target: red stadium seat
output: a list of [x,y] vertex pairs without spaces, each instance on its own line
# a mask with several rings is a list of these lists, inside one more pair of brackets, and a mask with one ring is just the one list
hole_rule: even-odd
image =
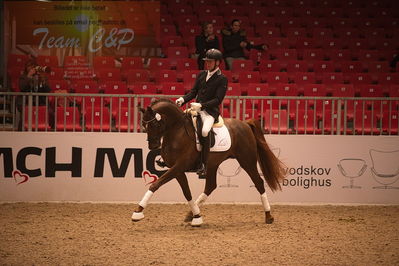
[[169,60],[164,58],[151,58],[149,62],[148,68],[152,71],[157,70],[167,69],[171,69],[171,65]]
[[133,84],[136,82],[146,82],[150,80],[149,74],[147,70],[141,69],[129,69],[126,75],[128,84]]
[[333,72],[336,70],[335,63],[331,61],[327,61],[317,60],[311,62],[312,67],[311,67],[316,74],[318,73]]
[[363,63],[358,61],[341,61],[340,63],[339,61],[340,69],[343,73],[359,73],[364,72],[364,70]]
[[135,95],[136,94],[157,94],[158,90],[156,85],[152,83],[148,82],[143,82],[145,83],[136,83],[130,86],[129,86]]
[[105,92],[103,93],[110,94],[125,94],[129,93],[128,90],[126,83],[122,81],[107,81],[100,85],[100,88]]
[[331,92],[327,91],[327,93],[331,93],[333,97],[355,97],[355,90],[352,84],[334,84],[329,86],[327,86],[331,88]]
[[255,29],[256,33],[263,38],[271,38],[282,37],[280,30],[281,29],[277,27],[273,27],[267,26],[269,27],[263,26],[257,26]]
[[290,60],[296,60],[298,59],[297,52],[295,49],[273,49],[269,50],[269,55],[270,53],[271,57],[279,60],[283,59]]
[[70,87],[67,81],[65,80],[49,80],[49,84],[51,91],[61,90],[65,91],[69,91],[70,89]]
[[167,50],[167,56],[170,61],[172,66],[176,66],[178,58],[179,59],[188,59],[188,51],[187,47],[183,46],[179,47],[168,47]]
[[65,66],[63,67],[88,67],[89,65],[88,60],[86,56],[65,56],[63,65]]
[[268,72],[264,73],[261,73],[261,78],[263,82],[266,82],[270,84],[283,83],[288,83],[288,74],[285,72]]
[[47,74],[49,80],[62,80],[64,77],[64,72],[63,68],[55,67],[51,67],[50,73],[48,73],[48,76]]
[[382,117],[381,120],[382,131],[384,134],[393,135],[398,135],[399,133],[399,122],[398,118],[399,116],[398,112],[384,112]]
[[293,72],[291,77],[293,82],[299,85],[314,84],[316,83],[316,80],[315,73],[309,72],[295,72],[294,74]]
[[157,83],[170,82],[175,82],[177,81],[177,77],[176,72],[175,70],[167,70],[163,69],[156,72],[155,76],[155,80]]
[[291,74],[293,74],[296,72],[307,72],[309,69],[309,61],[299,60],[288,60],[287,63],[286,69],[288,73],[293,72],[295,72]]
[[286,134],[288,131],[289,126],[288,123],[288,118],[287,111],[285,110],[272,110],[266,109],[263,116],[264,118],[264,128],[266,132],[266,133],[279,134]]
[[120,81],[121,79],[121,74],[119,69],[113,68],[114,69],[110,68],[106,69],[101,69],[97,72],[97,76],[99,80],[103,82],[108,81]]
[[239,72],[239,80],[240,84],[244,85],[248,85],[250,83],[260,83],[260,73],[257,71],[248,71],[242,70],[244,71]]
[[241,84],[237,83],[229,83],[227,89],[226,96],[241,96]]
[[85,117],[86,131],[102,131],[100,132],[106,131],[110,131],[110,120],[111,122],[109,109],[105,107],[97,107],[93,109],[89,108],[88,108],[84,116]]
[[103,68],[107,69],[111,69],[115,67],[115,60],[113,57],[105,56],[95,56],[93,59],[93,66],[95,70],[103,69]]
[[8,59],[8,67],[19,67],[23,68],[25,67],[25,63],[28,61],[29,57],[26,55],[13,54],[9,54]]
[[[32,107],[31,120],[31,126],[32,130],[45,131],[47,131],[51,129],[49,122],[49,111],[47,107],[45,106],[34,106]],[[28,130],[29,123],[28,122],[28,115],[29,107],[25,107],[24,115],[25,119],[24,120],[24,126],[25,130]]]
[[321,76],[322,79],[321,80],[323,84],[328,85],[337,84],[341,84],[345,83],[344,80],[343,74],[341,73],[329,73],[325,72],[327,73],[322,73]]
[[161,45],[162,48],[165,49],[168,47],[178,47],[183,46],[183,41],[181,36],[173,35],[167,35],[169,36],[165,36],[162,38]]
[[365,69],[370,73],[383,73],[390,72],[390,69],[389,62],[385,61],[368,61],[363,63]]
[[183,26],[179,28],[179,30],[184,39],[189,37],[194,36],[200,35],[202,30],[200,26],[196,25],[183,25]]
[[162,84],[161,87],[162,94],[171,95],[184,95],[185,93],[185,91],[183,83],[173,82],[166,82]]
[[118,131],[125,132],[130,131],[128,132],[133,132],[134,130],[134,120],[133,107],[130,108],[130,111],[128,107],[123,107],[115,113],[114,118],[115,116],[115,127]]
[[306,29],[301,27],[295,27],[297,28],[289,27],[291,28],[286,28],[282,30],[283,33],[285,37],[290,38],[297,38],[304,37],[304,38],[308,37]]
[[121,68],[122,70],[137,69],[143,69],[143,59],[140,57],[123,57],[122,60]]
[[36,60],[39,65],[42,66],[50,66],[52,68],[58,68],[59,66],[58,57],[56,56],[47,56],[39,55]]
[[160,30],[161,35],[162,37],[171,36],[176,36],[177,32],[176,31],[176,27],[173,25],[161,25]]
[[55,114],[56,122],[56,130],[59,131],[79,131],[83,130],[80,124],[80,112],[77,107],[57,107],[56,110],[56,116]]
[[325,51],[322,49],[305,49],[301,51],[302,59],[305,60],[323,60],[326,58]]
[[354,122],[354,127],[355,128],[347,130],[349,134],[354,133],[358,135],[376,135],[380,134],[380,131],[377,127],[377,118],[376,114],[372,115],[371,111],[365,111],[364,113],[360,111],[355,113]]
[[372,77],[370,74],[366,73],[348,73],[344,75],[344,79],[348,81],[349,83],[354,84],[372,84]]
[[376,75],[379,84],[388,85],[394,85],[394,84],[398,85],[399,83],[399,73],[379,73]]
[[278,72],[282,70],[283,68],[281,65],[280,60],[261,60],[258,67],[260,72]]
[[294,126],[293,133],[304,134],[319,134],[322,132],[321,131],[318,127],[318,118],[313,110],[309,109],[305,110],[300,108],[293,118],[294,122]]

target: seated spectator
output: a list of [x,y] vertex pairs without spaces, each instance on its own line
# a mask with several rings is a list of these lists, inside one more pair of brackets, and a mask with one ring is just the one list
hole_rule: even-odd
[[229,70],[231,70],[232,64],[235,59],[246,59],[245,57],[244,48],[248,50],[252,49],[263,50],[267,50],[267,45],[263,44],[255,45],[250,44],[246,37],[246,32],[239,27],[241,27],[241,23],[238,19],[234,19],[231,23],[230,29],[226,29],[222,30],[222,39],[225,57],[227,66]]
[[218,38],[215,34],[214,31],[213,24],[209,22],[204,22],[202,26],[202,31],[201,35],[196,36],[195,40],[196,50],[196,54],[198,54],[198,66],[200,70],[204,69],[204,59],[207,51],[213,48],[215,49],[219,49],[219,42]]

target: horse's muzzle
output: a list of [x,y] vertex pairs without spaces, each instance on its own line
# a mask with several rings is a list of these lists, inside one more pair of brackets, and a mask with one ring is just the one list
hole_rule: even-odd
[[155,142],[148,142],[148,148],[151,150],[155,150],[160,148],[161,146],[161,142],[159,141]]

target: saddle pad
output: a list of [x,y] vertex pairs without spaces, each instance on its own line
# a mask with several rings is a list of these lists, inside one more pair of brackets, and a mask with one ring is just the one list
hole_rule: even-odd
[[[229,150],[231,146],[231,139],[230,134],[226,126],[224,125],[221,127],[213,127],[213,131],[215,132],[215,144],[210,150],[210,152],[221,152]],[[201,146],[199,142],[198,136],[196,133],[196,142],[197,150],[201,152]]]

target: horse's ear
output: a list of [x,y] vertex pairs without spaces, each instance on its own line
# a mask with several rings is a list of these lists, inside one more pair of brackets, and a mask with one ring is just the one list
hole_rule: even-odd
[[146,111],[150,113],[153,113],[153,109],[149,106],[147,106],[147,110]]
[[145,113],[145,109],[141,107],[139,107],[139,111],[143,113],[144,114]]

